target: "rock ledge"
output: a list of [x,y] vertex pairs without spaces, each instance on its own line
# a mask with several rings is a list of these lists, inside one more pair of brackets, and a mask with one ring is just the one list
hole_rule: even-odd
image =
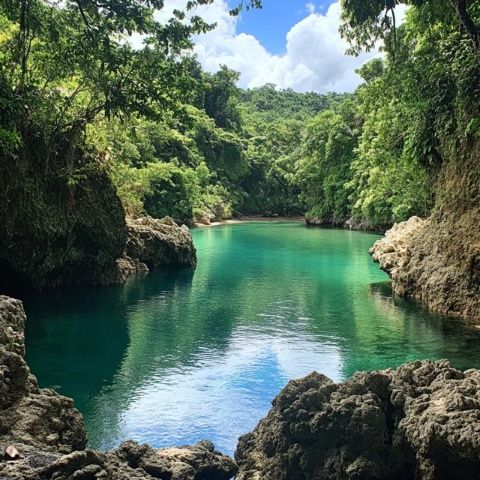
[[475,322],[480,321],[480,208],[473,208],[457,215],[436,213],[426,220],[414,217],[405,222],[397,224],[387,232],[384,238],[376,242],[370,252],[374,261],[378,262],[381,268],[391,276],[393,290],[396,294],[414,299],[424,304],[432,310],[446,315],[462,317]]

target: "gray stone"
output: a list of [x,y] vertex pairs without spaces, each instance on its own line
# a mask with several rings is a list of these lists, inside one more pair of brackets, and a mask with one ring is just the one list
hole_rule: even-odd
[[429,480],[458,478],[463,480],[480,478],[480,372],[473,370],[462,372],[451,367],[447,361],[407,363],[398,369],[356,374],[345,383],[335,384],[322,375],[314,373],[303,379],[290,382],[274,401],[270,412],[251,433],[241,437],[235,456],[240,467],[236,480],[279,480],[380,479],[384,480],[417,479]]
[[444,214],[438,210],[425,221],[415,216],[405,222],[397,224],[387,232],[384,238],[376,242],[370,251],[372,257],[391,278],[394,293],[419,301],[432,310],[446,315],[462,317],[478,324],[480,317],[480,207],[460,211],[454,211]]

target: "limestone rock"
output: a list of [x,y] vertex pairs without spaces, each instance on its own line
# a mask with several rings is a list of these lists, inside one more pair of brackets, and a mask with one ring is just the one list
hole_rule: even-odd
[[169,216],[162,219],[155,219],[151,217],[142,217],[137,219],[128,219],[127,223],[128,233],[128,238],[125,252],[127,256],[136,259],[146,265],[150,269],[154,269],[167,266],[191,267],[196,265],[196,251],[193,245],[191,234],[189,230],[186,226],[179,227]]
[[1,441],[7,440],[15,446],[15,443],[27,443],[41,448],[45,450],[56,451],[59,447],[69,451],[80,448],[84,448],[86,443],[86,435],[81,414],[74,408],[72,399],[64,397],[49,389],[39,389],[35,377],[31,374],[23,356],[25,350],[24,337],[25,314],[21,302],[4,296],[0,296],[0,427]]
[[172,480],[195,480],[199,479],[212,480],[227,480],[232,478],[237,470],[236,463],[230,458],[215,450],[214,445],[208,441],[203,441],[193,446],[159,449],[155,449],[131,441],[123,443],[115,452],[118,457],[124,460],[131,466],[136,466],[155,478],[168,478]]
[[325,218],[307,214],[305,216],[305,222],[308,226],[335,228],[343,228],[352,230],[369,231],[385,231],[386,227],[382,225],[374,224],[364,219],[359,219],[352,217],[347,219],[341,218]]
[[31,480],[53,479],[58,480],[87,480],[91,479],[118,480],[148,480],[157,479],[182,480],[230,480],[236,472],[237,466],[233,460],[215,451],[212,445],[208,442],[202,442],[193,446],[165,449],[153,449],[147,445],[141,445],[130,441],[124,443],[116,450],[105,452],[90,450],[75,451],[67,455],[51,454],[37,450],[25,445],[20,446],[25,454],[22,459],[17,460],[14,464],[5,462],[0,464],[0,478]]
[[433,310],[446,315],[463,317],[475,321],[480,321],[480,208],[473,208],[454,214],[437,212],[425,221],[415,217],[396,225],[386,233],[384,238],[376,242],[370,252],[373,258],[391,277],[393,290],[396,294],[418,300]]
[[138,277],[144,275],[149,272],[149,269],[145,263],[141,262],[137,259],[133,259],[125,254],[124,256],[116,260],[116,273],[117,279],[116,283],[122,284],[127,281],[128,278],[133,277]]
[[316,226],[328,226],[330,223],[326,220],[320,217],[316,216],[310,216],[306,215],[305,218],[305,222],[307,225]]
[[[80,153],[76,161],[86,172],[84,178],[74,187],[70,187],[61,179],[53,175],[45,175],[44,170],[38,171],[22,168],[22,161],[6,158],[0,167],[8,188],[0,189],[0,225],[0,290],[4,292],[32,287],[38,290],[67,286],[110,283],[106,272],[112,271],[116,261],[122,254],[126,240],[125,212],[112,184],[107,175],[97,168],[83,168],[90,160]],[[28,162],[32,169],[41,168],[42,162],[37,160]],[[26,156],[35,160],[39,155],[34,149]]]
[[462,372],[451,367],[447,361],[432,362],[425,361],[406,364],[398,369],[356,374],[345,383],[335,384],[322,375],[314,373],[303,379],[290,382],[274,401],[272,410],[258,425],[253,432],[240,438],[236,454],[239,470],[236,480],[277,480],[380,479],[385,480],[415,479],[430,480],[459,478],[472,480],[480,478],[480,372],[473,370]]
[[22,458],[22,456],[18,451],[13,445],[8,445],[5,450],[4,459],[7,461],[13,461],[18,460]]

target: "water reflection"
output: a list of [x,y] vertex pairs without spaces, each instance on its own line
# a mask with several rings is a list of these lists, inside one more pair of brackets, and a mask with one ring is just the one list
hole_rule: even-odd
[[450,358],[460,367],[480,366],[478,332],[467,329],[459,322],[431,315],[409,303],[394,299],[385,283],[386,277],[370,260],[367,250],[377,237],[373,235],[347,231],[308,229],[297,223],[259,223],[198,230],[194,234],[200,257],[197,271],[161,272],[120,287],[65,292],[28,298],[26,302],[29,319],[27,333],[29,360],[42,385],[57,385],[63,394],[73,396],[85,416],[91,446],[109,449],[127,437],[156,446],[191,443],[207,437],[228,453],[233,453],[238,435],[251,429],[268,410],[272,399],[288,380],[318,370],[336,380],[344,379],[357,370],[390,367],[414,358]]

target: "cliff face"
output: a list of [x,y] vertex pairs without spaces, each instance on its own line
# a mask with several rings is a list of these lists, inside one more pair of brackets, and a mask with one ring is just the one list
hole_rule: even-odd
[[236,473],[236,465],[233,460],[216,451],[210,442],[204,441],[193,446],[165,449],[153,449],[146,445],[140,445],[134,442],[125,442],[116,450],[108,452],[85,450],[86,433],[81,415],[74,407],[71,399],[64,397],[49,389],[39,389],[35,378],[31,373],[24,359],[25,348],[24,341],[25,314],[21,302],[4,296],[0,296],[0,478],[16,480],[43,480],[47,479],[64,480],[151,480],[155,478],[174,480],[228,480]]
[[391,277],[394,293],[420,301],[433,310],[451,316],[459,316],[475,321],[480,321],[480,229],[480,208],[471,210],[463,214],[441,217],[436,215],[426,220],[422,220],[416,217],[395,226],[387,233],[384,239],[377,241],[371,251],[372,256]]
[[126,223],[124,209],[110,179],[94,154],[67,142],[56,147],[50,156],[46,155],[45,139],[32,134],[25,137],[37,139],[26,142],[16,156],[5,155],[0,163],[0,292],[21,292],[27,288],[42,290],[65,286],[114,284],[123,282],[129,274],[146,270],[145,263],[151,268],[169,265],[194,266],[196,261],[195,252],[189,232],[168,221],[143,220]]
[[84,178],[80,184],[72,190],[49,191],[47,186],[43,184],[37,188],[38,196],[32,201],[25,200],[24,186],[0,191],[3,208],[0,213],[0,290],[12,291],[30,288],[41,290],[66,286],[93,285],[105,285],[122,283],[132,274],[167,266],[190,267],[196,265],[196,253],[189,230],[185,227],[180,227],[169,218],[158,220],[146,217],[126,222],[124,210],[108,178],[99,171]]
[[436,208],[429,219],[423,220],[416,217],[395,226],[386,234],[385,238],[377,242],[371,250],[372,257],[390,275],[394,291],[398,294],[420,301],[433,310],[447,315],[463,317],[475,321],[480,321],[480,179],[479,164],[475,154],[471,160],[463,165],[450,165],[444,168],[439,183]]
[[12,166],[13,175],[18,174],[18,179],[5,180],[0,189],[0,225],[0,271],[3,278],[8,276],[10,282],[15,278],[24,285],[40,289],[72,285],[107,283],[116,261],[122,254],[127,236],[124,210],[107,176],[98,170],[87,173],[79,184],[69,189],[59,180],[45,178],[44,174],[24,172],[18,167]]
[[366,373],[358,373],[345,383],[336,384],[321,374],[313,373],[301,380],[291,381],[273,402],[273,408],[251,433],[240,438],[235,456],[239,466],[238,480],[283,480],[374,479],[395,480],[414,479],[433,480],[459,478],[463,480],[480,478],[480,372],[476,370],[461,372],[451,367],[447,361],[431,362],[425,361],[406,364],[397,369]]

